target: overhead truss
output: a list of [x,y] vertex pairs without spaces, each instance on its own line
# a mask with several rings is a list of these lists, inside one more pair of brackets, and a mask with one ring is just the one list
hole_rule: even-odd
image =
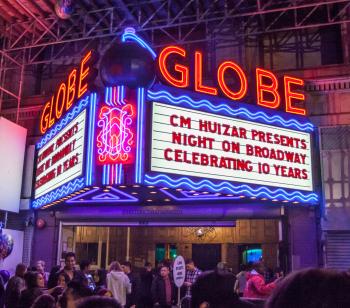
[[[8,6],[8,10],[4,10],[4,6],[0,4],[0,16],[7,21],[0,29],[0,111],[3,100],[11,98],[17,102],[17,119],[21,96],[23,74],[24,70],[39,64],[72,64],[88,48],[92,47],[99,50],[106,48],[116,40],[126,26],[132,26],[156,49],[167,44],[196,45],[207,46],[212,50],[237,46],[252,46],[260,48],[263,53],[270,53],[270,63],[273,63],[273,52],[290,52],[296,55],[298,67],[303,67],[303,58],[302,53],[320,51],[320,34],[326,26],[345,25],[350,22],[350,0],[344,0],[175,0],[140,0],[136,1],[110,0],[78,0],[76,13],[66,20],[59,19],[54,13],[52,0],[3,0]],[[20,82],[18,87],[7,89],[3,86],[6,78],[13,70],[17,70]],[[13,22],[10,14],[24,16],[21,21]],[[38,3],[44,5],[51,14],[45,14]]]
[[[103,39],[117,36],[125,26],[133,26],[152,43],[154,48],[170,43],[186,44],[203,43],[213,40],[219,45],[227,46],[236,44],[243,38],[247,41],[256,41],[257,36],[268,35],[285,32],[291,35],[297,30],[313,29],[338,24],[344,24],[350,22],[350,0],[331,0],[325,1],[303,0],[252,0],[222,1],[216,0],[204,2],[199,0],[182,1],[178,0],[152,0],[140,2],[126,2],[118,1],[108,7],[86,11],[83,15],[80,11],[68,20],[60,20],[53,15],[48,17],[38,16],[31,13],[29,21],[7,24],[1,32],[5,43],[2,53],[12,57],[16,61],[21,62],[22,55],[21,51],[26,50],[25,64],[29,65],[52,60],[51,55],[56,58],[62,54],[65,45],[81,41],[89,42],[98,39]],[[22,3],[25,1],[15,0],[29,14],[31,10]],[[43,51],[47,52],[43,58]],[[45,51],[50,48],[50,52]]]

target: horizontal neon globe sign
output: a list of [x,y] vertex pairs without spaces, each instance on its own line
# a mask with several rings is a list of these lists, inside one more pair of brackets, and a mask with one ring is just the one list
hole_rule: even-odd
[[[206,85],[203,82],[203,54],[196,50],[194,54],[190,54],[183,48],[176,46],[167,46],[159,53],[158,62],[159,70],[163,78],[171,85],[180,88],[190,88],[190,76],[195,76],[192,84],[195,91],[198,92],[215,96],[222,94],[232,100],[237,101],[246,97],[248,90],[248,82],[247,75],[239,65],[232,61],[224,61],[218,66],[216,75],[217,87]],[[302,107],[298,107],[305,101],[305,95],[298,91],[303,90],[304,82],[302,79],[286,75],[283,76],[283,95],[280,94],[278,77],[275,74],[268,70],[256,68],[255,75],[255,80],[256,101],[258,105],[272,109],[281,109],[284,97],[284,110],[288,113],[302,115],[306,115],[306,110]],[[194,68],[186,63],[194,63]],[[298,106],[294,105],[297,100]],[[239,82],[232,82],[234,80]]]

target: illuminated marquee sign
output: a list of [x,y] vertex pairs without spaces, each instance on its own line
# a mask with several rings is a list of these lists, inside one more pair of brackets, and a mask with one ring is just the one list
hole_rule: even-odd
[[38,151],[35,187],[35,199],[66,183],[77,177],[82,175],[83,170],[84,148],[86,129],[86,110],[81,113],[54,138]]
[[[168,46],[161,51],[158,58],[158,64],[159,70],[163,78],[171,85],[180,88],[188,88],[190,85],[190,78],[191,74],[190,67],[182,62],[189,62],[192,57],[194,61],[194,77],[193,86],[194,90],[198,92],[215,96],[219,94],[219,91],[228,98],[235,101],[243,99],[246,95],[248,90],[248,82],[246,74],[240,66],[232,61],[224,61],[218,66],[216,80],[218,87],[203,85],[203,56],[201,52],[195,51],[194,55],[189,55],[184,48],[176,46]],[[295,90],[302,90],[304,83],[302,79],[285,75],[283,79],[283,98],[280,94],[278,80],[275,74],[270,71],[256,67],[255,83],[256,100],[257,104],[261,106],[273,109],[277,109],[281,107],[281,102],[284,101],[284,108],[286,112],[301,115],[305,115],[307,111],[303,108],[295,106],[295,102],[302,103],[305,99],[304,94]],[[169,62],[176,60],[175,64],[170,68]],[[239,82],[232,86],[231,84],[234,79]]]
[[239,182],[310,191],[313,190],[312,182],[310,134],[272,126],[184,108],[153,102],[151,170],[159,172],[172,173],[221,180]]
[[[216,78],[217,85],[205,85],[203,75],[203,55],[196,50],[192,55],[179,47],[171,46],[163,49],[158,56],[158,65],[163,78],[177,89],[156,83],[148,88],[131,88],[126,85],[111,85],[105,88],[104,96],[100,93],[88,93],[92,68],[91,51],[83,58],[78,69],[73,70],[66,81],[59,86],[58,90],[44,106],[40,121],[40,130],[44,135],[37,144],[37,162],[33,208],[46,208],[61,202],[69,204],[140,202],[146,196],[135,197],[122,190],[142,186],[168,188],[164,194],[176,201],[189,200],[213,200],[217,198],[224,200],[234,200],[243,196],[275,201],[300,202],[314,204],[318,201],[318,195],[314,192],[311,149],[314,126],[304,116],[306,111],[300,105],[305,99],[303,94],[298,92],[298,87],[303,87],[303,80],[285,75],[283,81],[283,95],[277,78],[273,73],[262,69],[256,69],[255,91],[257,95],[257,107],[238,102],[246,97],[251,84],[242,68],[232,61],[225,61],[219,65]],[[150,51],[153,59],[157,59],[154,51],[132,31],[125,31],[121,41],[131,40]],[[283,101],[285,111],[292,115],[273,110],[280,109]],[[196,92],[183,91],[191,86]],[[194,68],[188,65],[193,57]],[[221,98],[220,93],[230,99]],[[152,136],[146,139],[150,131]],[[261,106],[271,108],[264,110]]]
[[94,167],[93,156],[95,151],[93,141],[95,134],[95,129],[96,93],[92,93],[87,95],[77,102],[74,107],[57,122],[39,141],[36,145],[37,151],[34,190],[34,199],[32,203],[32,208],[41,208],[58,201],[92,184],[93,180],[93,171]]

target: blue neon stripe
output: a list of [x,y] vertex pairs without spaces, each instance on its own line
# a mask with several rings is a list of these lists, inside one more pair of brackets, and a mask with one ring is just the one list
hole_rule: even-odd
[[105,89],[105,101],[107,105],[109,105],[108,98],[109,93],[107,92],[109,91],[107,86]]
[[111,165],[109,163],[107,166],[107,175],[106,180],[107,178],[106,184],[108,184],[109,186],[110,182],[110,169]]
[[92,183],[92,175],[94,168],[93,170],[94,160],[94,149],[95,131],[96,114],[97,106],[97,95],[98,94],[94,93],[94,99],[93,106],[94,104],[93,111],[93,115],[90,117],[93,117],[92,126],[92,131],[91,135],[92,141],[92,145],[91,150],[92,148],[91,157],[91,165],[90,182],[90,186]]
[[136,156],[135,175],[135,182],[138,183],[139,183],[139,168],[140,168],[139,164],[140,146],[140,112],[141,114],[140,106],[140,88],[138,88],[137,91],[137,113],[138,111],[137,118],[137,137]]
[[312,132],[314,130],[314,126],[311,122],[305,123],[301,123],[294,119],[287,120],[278,115],[271,116],[262,111],[256,112],[252,112],[245,108],[241,107],[235,109],[225,104],[214,105],[209,101],[205,99],[199,100],[198,101],[194,100],[187,95],[183,95],[176,97],[169,93],[170,92],[162,91],[156,92],[148,91],[148,97],[154,100],[161,99],[165,99],[169,102],[175,105],[179,105],[186,104],[193,108],[198,108],[202,107],[214,112],[222,111],[231,116],[241,116],[249,120],[259,120],[267,124],[279,124],[285,127],[292,127],[299,130],[304,131],[308,131]]
[[90,163],[91,149],[91,124],[92,108],[93,110],[92,103],[92,97],[91,95],[90,106],[90,111],[89,128],[87,152],[86,162],[87,160],[86,168],[86,185],[89,185],[91,169]]
[[86,185],[91,185],[92,183],[92,174],[93,154],[94,126],[95,121],[96,99],[96,93],[92,93],[94,94],[91,94],[90,107],[89,128],[88,148],[87,159],[87,164],[86,181]]
[[151,53],[153,59],[154,59],[158,56],[157,55],[154,51],[147,43],[134,33],[129,32],[122,34],[122,42],[126,42],[128,40],[134,41],[138,43],[139,45],[147,50]]
[[40,197],[32,202],[32,207],[36,209],[59,199],[68,195],[73,192],[77,191],[85,186],[85,178],[79,178],[71,181],[52,191]]
[[103,165],[102,180],[102,184],[105,185],[106,185],[106,179],[105,181],[106,175],[106,165]]
[[119,164],[118,167],[119,171],[118,169],[118,184],[121,184],[122,180],[123,165],[121,164]]
[[254,188],[246,184],[240,185],[233,185],[232,183],[224,181],[219,184],[216,184],[208,180],[195,181],[188,178],[187,177],[173,178],[166,175],[159,175],[153,176],[146,174],[145,179],[145,183],[149,185],[165,185],[173,188],[177,188],[181,186],[195,190],[208,189],[218,192],[223,191],[238,195],[242,194],[251,197],[257,197],[293,201],[312,203],[316,203],[319,199],[317,194],[313,193],[304,193],[297,191],[291,193],[281,188],[272,189],[262,186],[258,188]]
[[137,183],[141,183],[142,179],[142,172],[143,168],[142,163],[142,156],[143,152],[142,149],[143,131],[143,127],[144,121],[143,123],[144,105],[144,88],[138,88],[138,101],[137,99],[138,109],[137,130],[137,150],[136,159],[135,178],[135,182]]
[[142,180],[143,166],[143,148],[142,144],[143,140],[143,135],[144,127],[143,129],[144,121],[144,111],[145,93],[145,89],[143,88],[141,88],[141,107],[140,132],[140,142],[141,140],[140,149],[140,156],[139,161],[140,165],[139,172],[139,182],[140,184]]
[[113,96],[113,87],[110,87],[109,90],[109,98],[110,106],[113,106],[114,105]]
[[120,167],[119,168],[120,164],[116,164],[114,165],[115,167],[115,173],[116,171],[115,176],[115,183],[118,184],[119,184],[119,181]]

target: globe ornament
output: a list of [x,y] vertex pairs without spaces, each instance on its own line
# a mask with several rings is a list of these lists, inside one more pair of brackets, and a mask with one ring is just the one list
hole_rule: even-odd
[[130,87],[130,88],[143,87],[147,88],[152,84],[155,78],[155,74],[154,61],[150,53],[145,49],[133,42],[127,42],[114,45],[106,51],[101,60],[99,71],[101,79],[105,86],[111,86],[122,85]]
[[72,16],[74,9],[73,4],[73,0],[57,0],[55,4],[55,11],[58,17],[62,19],[68,19]]
[[13,249],[14,243],[14,241],[11,235],[2,233],[0,237],[0,259],[2,259],[2,260],[8,257],[11,253]]

